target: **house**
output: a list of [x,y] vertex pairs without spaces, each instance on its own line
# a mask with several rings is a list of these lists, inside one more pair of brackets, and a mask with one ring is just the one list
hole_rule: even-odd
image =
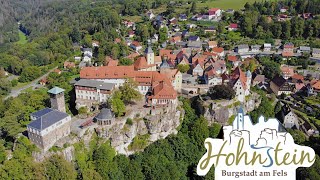
[[42,78],[39,82],[39,84],[44,86],[45,85],[48,83],[47,78]]
[[313,89],[313,92],[315,92],[319,93],[320,91],[320,80],[317,81],[311,85]]
[[189,48],[191,48],[201,50],[202,48],[202,41],[188,41],[187,46]]
[[209,20],[216,19],[220,17],[222,13],[221,9],[217,8],[211,8],[210,10],[209,8],[208,14],[208,18]]
[[81,57],[79,56],[74,56],[74,60],[77,61],[81,61]]
[[280,10],[281,13],[286,13],[288,9],[288,7],[281,7]]
[[204,29],[205,34],[206,33],[211,33],[215,34],[216,32],[216,27],[214,26],[210,26]]
[[199,36],[189,36],[188,41],[200,41],[200,40]]
[[212,49],[218,46],[218,45],[217,41],[208,41],[208,46],[211,50]]
[[188,30],[183,30],[181,35],[182,35],[183,38],[185,38],[189,36],[189,34]]
[[273,92],[278,96],[278,95],[285,94],[287,95],[292,93],[292,89],[291,85],[287,82],[287,80],[282,77],[283,76],[275,76],[270,83],[270,87]]
[[240,63],[240,62],[238,57],[233,55],[228,55],[227,60],[232,63],[233,67],[238,67]]
[[269,43],[265,43],[263,46],[264,50],[263,48],[264,52],[268,52],[271,51],[272,45]]
[[134,63],[134,69],[137,71],[156,71],[155,56],[153,51],[150,45],[151,44],[149,44],[145,51],[145,55],[141,57],[138,58]]
[[93,52],[91,48],[83,48],[82,51],[84,56],[87,56],[92,57],[93,56]]
[[320,58],[320,49],[317,48],[313,48],[312,51],[312,57],[316,58]]
[[74,84],[75,88],[76,98],[76,108],[78,109],[81,107],[87,107],[91,108],[94,104],[99,104],[107,101],[111,96],[111,94],[115,88],[115,84],[113,83],[108,83],[101,80],[81,79]]
[[188,24],[186,25],[187,29],[192,29],[197,27],[197,25],[195,24]]
[[259,45],[252,45],[251,48],[251,52],[260,52],[261,46]]
[[283,46],[283,50],[282,55],[284,57],[292,57],[294,54],[293,50],[294,52],[294,44],[292,43],[287,43]]
[[202,76],[204,71],[204,60],[198,59],[194,62],[193,61],[192,68],[192,75],[195,76]]
[[136,52],[141,50],[142,48],[142,47],[138,41],[133,41],[130,46],[132,49],[136,51]]
[[301,16],[302,18],[306,20],[314,18],[313,17],[311,13],[303,13]]
[[175,37],[171,37],[169,40],[170,43],[175,44],[178,42],[181,42],[181,36],[173,36]]
[[[162,64],[162,65],[160,65],[160,74],[162,74],[166,76],[172,83],[174,90],[178,92],[181,92],[182,84],[182,73],[177,69],[172,69],[170,65],[167,63],[169,65],[163,65],[163,63],[167,62],[164,60]],[[165,66],[167,67],[164,67]]]
[[265,82],[265,75],[258,74],[255,76],[253,76],[252,86],[255,86],[261,83],[264,84]]
[[303,82],[304,80],[304,76],[299,74],[293,74],[295,75],[291,76],[291,79],[292,83]]
[[283,124],[285,128],[293,129],[297,129],[299,130],[300,128],[298,116],[296,115],[290,107],[289,105],[285,104],[281,109],[276,115],[277,119]]
[[303,53],[310,54],[311,50],[312,49],[308,46],[300,46],[298,50],[298,53],[305,54]]
[[180,29],[179,25],[173,25],[172,31],[173,30],[175,32],[179,32],[180,30]]
[[75,68],[75,63],[73,62],[65,61],[64,64],[64,69]]
[[281,66],[280,68],[282,75],[282,76],[284,79],[288,79],[294,75],[294,71],[293,68],[286,66]]
[[237,31],[238,29],[238,24],[236,23],[231,23],[228,27],[228,31]]
[[241,53],[248,53],[249,52],[249,48],[248,44],[241,44],[243,45],[238,45],[237,50],[236,48],[236,52]]
[[129,38],[133,38],[135,36],[135,32],[133,30],[129,30],[131,31],[128,31],[128,36]]
[[214,47],[212,50],[212,52],[216,53],[218,56],[223,57],[225,56],[224,48],[220,47]]
[[71,116],[65,113],[65,101],[64,96],[63,89],[56,87],[54,87],[47,92],[50,93],[51,108],[45,108],[38,111],[30,114],[31,122],[27,126],[28,137],[32,143],[33,143],[38,147],[45,152],[51,148],[57,141],[64,137],[68,136],[70,133],[71,120]]
[[188,19],[187,15],[185,14],[180,14],[179,19],[179,21],[187,21]]
[[62,71],[58,69],[56,69],[52,72],[59,74],[60,75]]
[[154,18],[155,18],[155,16],[152,11],[148,11],[146,14],[146,17],[150,20]]
[[250,71],[248,71],[245,73],[238,67],[229,75],[231,76],[225,75],[222,76],[223,80],[224,81],[222,82],[227,81],[229,86],[233,88],[236,93],[236,98],[241,102],[245,102],[245,96],[246,96],[250,94],[250,90],[252,78],[252,75]]
[[100,45],[99,41],[92,41],[92,47],[99,47],[99,43]]

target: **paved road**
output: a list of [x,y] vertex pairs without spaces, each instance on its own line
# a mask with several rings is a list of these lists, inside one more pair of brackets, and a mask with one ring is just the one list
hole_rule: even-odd
[[10,97],[16,97],[25,90],[31,87],[34,89],[34,88],[38,88],[43,86],[37,83],[43,78],[47,77],[49,74],[50,73],[55,69],[58,67],[56,67],[52,69],[47,73],[40,77],[36,79],[30,83],[18,89],[12,90],[8,96],[4,98],[4,100]]

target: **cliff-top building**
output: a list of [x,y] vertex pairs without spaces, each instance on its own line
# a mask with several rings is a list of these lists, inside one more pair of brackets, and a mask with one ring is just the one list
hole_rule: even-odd
[[63,89],[55,87],[47,92],[50,92],[51,106],[53,108],[46,108],[30,114],[31,122],[27,126],[28,136],[31,142],[37,146],[44,151],[49,150],[57,141],[63,137],[68,136],[70,133],[71,117],[65,111],[65,105]]

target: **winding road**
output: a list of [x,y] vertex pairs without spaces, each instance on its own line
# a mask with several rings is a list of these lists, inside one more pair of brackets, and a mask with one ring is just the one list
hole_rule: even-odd
[[43,86],[37,83],[41,80],[41,79],[46,77],[58,67],[56,67],[52,69],[45,74],[38,78],[34,80],[28,84],[18,89],[12,90],[11,91],[9,95],[4,98],[4,100],[8,99],[10,97],[16,97],[25,90],[31,87],[33,88],[33,89],[38,87],[42,87]]

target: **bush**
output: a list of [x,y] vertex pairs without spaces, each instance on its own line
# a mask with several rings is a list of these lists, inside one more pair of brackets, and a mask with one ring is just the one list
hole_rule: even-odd
[[11,82],[12,86],[13,87],[17,86],[18,82],[18,80],[17,79],[13,79]]
[[212,100],[219,99],[226,99],[230,100],[234,98],[235,96],[235,92],[230,86],[222,85],[217,85],[215,86],[210,88],[208,92],[208,94],[211,98]]
[[80,107],[78,111],[79,114],[86,114],[88,111],[86,107]]
[[131,126],[133,124],[133,120],[131,118],[127,118],[126,123],[127,124]]

